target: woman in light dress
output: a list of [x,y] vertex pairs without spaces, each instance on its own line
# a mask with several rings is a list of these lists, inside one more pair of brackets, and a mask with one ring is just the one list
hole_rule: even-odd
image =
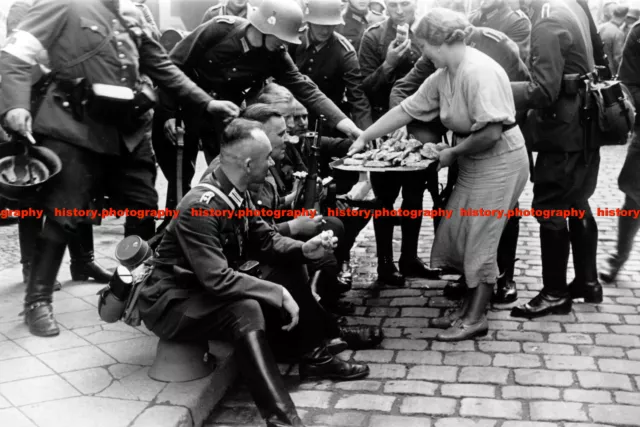
[[448,9],[434,8],[421,19],[414,31],[422,45],[423,53],[439,68],[421,86],[418,91],[369,127],[353,145],[349,153],[361,152],[369,141],[386,135],[414,120],[428,122],[439,116],[443,124],[455,134],[453,146],[439,152],[439,167],[447,167],[458,161],[460,174],[446,208],[454,211],[450,220],[443,220],[436,233],[431,255],[431,267],[453,268],[463,274],[469,289],[463,304],[458,310],[432,321],[432,326],[446,329],[435,338],[442,341],[458,341],[484,335],[488,332],[486,310],[498,276],[497,249],[507,218],[494,216],[482,217],[461,216],[460,209],[497,209],[505,212],[514,207],[528,180],[529,166],[523,135],[515,122],[515,106],[507,74],[501,66],[488,56],[463,43],[470,24],[463,15]]

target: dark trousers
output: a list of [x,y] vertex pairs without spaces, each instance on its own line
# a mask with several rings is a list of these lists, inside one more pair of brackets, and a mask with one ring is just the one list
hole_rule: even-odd
[[290,332],[282,331],[281,327],[289,321],[282,310],[259,302],[253,299],[241,299],[223,304],[216,298],[208,294],[201,294],[173,304],[165,311],[162,319],[154,326],[153,331],[162,338],[183,341],[208,340],[216,339],[233,342],[250,331],[259,330],[266,330],[275,350],[289,349],[289,354],[301,355],[321,345],[325,339],[337,337],[339,333],[337,325],[330,315],[324,311],[314,298],[308,285],[308,277],[303,266],[276,268],[261,266],[263,271],[267,271],[263,278],[283,286],[290,292],[300,309],[300,317],[298,325]]

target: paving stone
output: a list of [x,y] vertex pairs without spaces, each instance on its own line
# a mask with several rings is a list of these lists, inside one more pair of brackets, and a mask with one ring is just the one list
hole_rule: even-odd
[[150,402],[163,390],[167,383],[156,381],[152,379],[148,376],[148,368],[143,368],[120,380],[115,381],[106,389],[98,394],[99,397],[108,397],[131,400],[137,400]]
[[611,396],[610,392],[604,391],[589,390],[575,389],[568,389],[564,391],[564,399],[568,401],[578,402],[593,403],[611,403]]
[[536,331],[546,333],[552,333],[561,332],[562,329],[559,322],[527,322],[523,324],[523,329],[526,331]]
[[453,415],[455,412],[457,400],[453,399],[436,397],[404,397],[400,409],[400,413],[405,414],[421,413],[433,415]]
[[[58,323],[64,326],[68,329],[72,329],[86,327],[103,324],[104,323],[100,318],[98,312],[95,308],[90,308],[92,309],[77,312],[73,312],[61,314],[56,314],[56,319]],[[105,286],[101,284],[96,290],[96,292]]]
[[320,414],[313,417],[314,424],[332,426],[357,427],[363,425],[366,418],[365,414],[357,412],[338,412],[331,414]]
[[591,344],[594,342],[589,335],[577,333],[553,333],[549,335],[549,342],[555,343],[576,344]]
[[346,409],[378,411],[386,412],[390,411],[395,400],[395,397],[389,396],[384,396],[369,394],[355,394],[340,398],[340,399],[335,406],[336,409]]
[[512,331],[498,331],[497,336],[497,340],[515,341],[538,342],[542,342],[544,340],[541,334],[536,332]]
[[22,412],[15,408],[10,408],[6,409],[0,409],[0,425],[4,426],[17,427],[38,427],[34,423],[27,418]]
[[402,350],[425,350],[428,346],[428,342],[425,340],[399,339],[385,338],[381,344],[381,347],[385,349]]
[[588,419],[581,403],[559,402],[530,402],[530,412],[532,420],[555,421],[587,421]]
[[12,407],[12,404],[8,401],[0,394],[0,409],[4,409],[7,408]]
[[438,388],[438,384],[424,381],[387,381],[384,387],[384,393],[391,394],[408,394],[427,395],[431,396],[435,394],[436,389]]
[[502,388],[502,397],[506,399],[516,399],[531,400],[535,399],[556,400],[560,398],[560,390],[555,388],[547,387],[541,387],[533,386],[529,387],[521,386],[506,386]]
[[497,341],[484,341],[478,343],[478,346],[481,351],[486,352],[511,353],[511,352],[516,353],[521,351],[521,345],[519,342]]
[[458,369],[457,367],[434,366],[428,365],[418,365],[420,366],[410,367],[407,379],[429,380],[434,381],[455,382],[457,377]]
[[598,357],[617,357],[621,358],[624,357],[625,353],[623,349],[619,347],[611,347],[589,346],[577,346],[579,354],[587,356]]
[[636,348],[640,347],[640,337],[633,335],[607,334],[596,334],[596,345],[610,346],[629,347]]
[[539,356],[530,354],[496,354],[493,362],[493,366],[500,367],[523,368],[528,368],[539,367],[542,365]]
[[607,423],[612,423],[618,425],[636,425],[640,419],[640,407],[621,405],[598,405],[594,404],[589,406],[589,414],[593,421]]
[[436,421],[435,427],[496,427],[497,422],[493,420],[475,420],[463,418],[442,418]]
[[602,313],[621,314],[636,313],[636,306],[618,305],[606,304],[602,304],[597,306],[598,311]]
[[441,393],[443,396],[464,397],[480,397],[491,398],[495,397],[495,388],[496,387],[482,384],[442,384]]
[[49,366],[56,372],[61,373],[113,364],[117,361],[96,347],[92,346],[81,347],[51,352],[40,355],[39,359]]
[[404,364],[422,364],[437,365],[442,363],[443,357],[442,352],[430,351],[399,351],[396,357],[396,362]]
[[397,364],[379,364],[369,363],[368,365],[370,369],[370,374],[368,378],[374,379],[375,378],[390,378],[394,379],[401,378],[405,378],[407,375],[407,369],[405,366]]
[[625,315],[624,318],[626,323],[633,324],[640,324],[640,315]]
[[503,330],[508,331],[515,331],[520,327],[521,323],[517,322],[506,321],[496,320],[491,320],[488,322],[490,331],[499,331]]
[[401,308],[401,317],[424,317],[433,318],[441,316],[441,310],[436,308],[424,307],[410,307],[406,308]]
[[390,362],[393,357],[395,352],[391,350],[361,350],[356,352],[354,356],[354,360],[361,362],[374,362],[381,363]]
[[22,348],[11,341],[4,341],[0,343],[0,361],[5,360],[30,356],[30,354]]
[[557,427],[557,424],[553,423],[544,422],[528,421],[507,421],[502,424],[502,427]]
[[74,388],[62,378],[56,375],[40,377],[0,384],[0,393],[10,401],[15,406],[20,406],[54,400],[77,396],[79,395],[78,391]]
[[143,413],[135,420],[131,427],[157,427],[163,425],[169,425],[179,427],[188,427],[194,424],[188,409],[183,407],[157,405],[145,409]]
[[[205,427],[209,427],[210,426],[209,422],[213,422],[215,426],[219,426],[220,423],[225,424],[236,424],[241,423],[248,424],[253,422],[257,419],[261,418],[256,407],[237,406],[233,407],[228,407],[223,404],[222,403],[214,412],[205,425]],[[299,409],[298,413],[301,419],[303,419],[303,414],[304,410]],[[173,406],[164,406],[162,407],[173,408]],[[189,424],[187,427],[193,424]]]
[[629,392],[622,392],[616,391],[614,393],[616,402],[622,404],[632,405],[636,406],[640,406],[640,393],[636,392],[633,393]]
[[536,343],[523,343],[523,350],[525,353],[548,354],[560,354],[571,355],[575,354],[575,350],[573,346],[562,344]]
[[159,339],[156,337],[142,337],[138,338],[99,345],[99,348],[121,363],[149,366],[153,364]]
[[404,336],[411,339],[431,339],[435,338],[440,331],[439,329],[423,328],[404,328]]
[[411,328],[428,328],[430,323],[430,318],[388,318],[384,320],[382,327],[395,328],[400,327]]
[[545,355],[543,358],[548,369],[569,370],[597,370],[595,363],[593,358],[586,356],[573,356],[551,355]]
[[52,370],[35,357],[23,357],[0,361],[0,383],[5,383],[13,381],[49,375],[54,373]]
[[466,366],[490,366],[492,358],[491,356],[483,353],[473,352],[451,352],[445,354],[444,363],[445,365]]
[[467,417],[468,416],[475,416],[491,418],[521,419],[523,414],[522,411],[522,403],[518,401],[508,400],[489,399],[469,398],[463,398],[461,404],[460,415]]
[[60,427],[60,420],[64,420],[64,425],[70,427],[84,427],[88,426],[97,427],[127,427],[146,407],[148,403],[122,400],[117,400],[117,410],[114,410],[114,399],[83,396],[85,397],[75,397],[67,399],[30,405],[21,408],[22,412],[35,422],[40,427]]
[[460,373],[459,382],[485,383],[498,384],[506,384],[509,373],[509,369],[490,367],[484,367],[480,368],[472,367],[463,367]]
[[467,341],[453,342],[443,342],[437,341],[432,343],[432,350],[447,352],[458,351],[474,351],[474,341],[468,340]]
[[601,371],[606,372],[610,372],[626,374],[640,374],[640,361],[630,361],[614,359],[601,359],[598,361],[598,365]]
[[584,388],[609,389],[628,390],[628,391],[632,390],[632,386],[629,377],[625,375],[608,373],[592,372],[578,372],[577,374],[580,385]]
[[563,325],[567,332],[572,333],[608,333],[606,325],[601,324],[579,323],[574,324],[567,324]]
[[430,418],[424,417],[393,416],[385,415],[372,415],[368,425],[370,427],[430,427],[432,426]]
[[126,377],[143,368],[144,367],[140,365],[120,364],[115,364],[107,368],[110,375],[114,378],[119,380]]
[[92,368],[90,369],[82,370],[65,373],[62,374],[62,377],[71,384],[83,394],[93,394],[104,390],[113,382],[113,378],[105,368]]
[[339,382],[335,383],[335,388],[342,390],[353,391],[378,391],[382,385],[382,383],[378,381],[360,380],[359,381]]
[[60,332],[60,334],[53,339],[43,339],[40,337],[32,336],[15,340],[16,343],[33,355],[39,355],[55,351],[86,346],[91,344],[71,331],[65,330]]
[[87,341],[93,344],[102,344],[127,340],[140,337],[145,337],[144,333],[137,329],[121,323],[115,323],[113,324],[106,324],[74,329],[73,332]]
[[617,324],[621,324],[620,316],[614,314],[594,313],[577,313],[576,317],[579,323],[596,323]]
[[519,384],[526,385],[557,386],[564,387],[572,385],[574,381],[571,372],[563,371],[558,371],[535,369],[515,369],[515,382]]

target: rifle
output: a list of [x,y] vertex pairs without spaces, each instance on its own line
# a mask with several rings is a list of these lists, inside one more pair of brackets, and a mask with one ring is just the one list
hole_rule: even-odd
[[323,129],[323,123],[325,119],[322,114],[316,123],[316,131],[312,132],[307,132],[303,137],[302,143],[303,147],[307,147],[309,153],[307,166],[308,170],[302,190],[297,194],[293,205],[294,209],[299,209],[304,208],[308,210],[313,209],[320,213],[319,202],[316,200],[318,196],[317,191],[318,167],[320,159],[320,152],[319,143],[322,137]]

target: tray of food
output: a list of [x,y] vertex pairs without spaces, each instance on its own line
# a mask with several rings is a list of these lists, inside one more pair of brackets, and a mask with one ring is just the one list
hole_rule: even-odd
[[438,160],[438,152],[450,146],[444,143],[422,143],[415,139],[411,138],[409,139],[390,139],[386,141],[378,148],[372,149],[343,158],[335,161],[330,164],[331,167],[338,170],[363,172],[372,171],[376,172],[399,171],[416,171],[426,169]]

